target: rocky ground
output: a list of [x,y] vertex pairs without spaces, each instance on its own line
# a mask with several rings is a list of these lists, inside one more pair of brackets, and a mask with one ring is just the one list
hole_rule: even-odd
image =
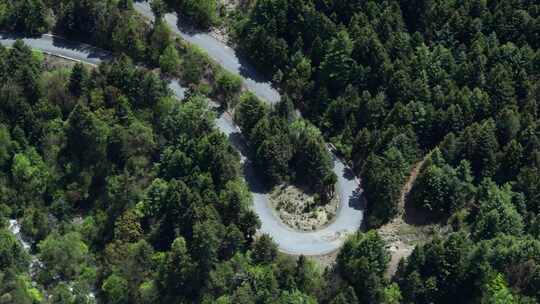
[[270,195],[270,201],[276,212],[284,223],[290,227],[304,231],[310,231],[317,230],[329,224],[336,215],[338,207],[339,199],[336,195],[329,203],[322,205],[318,205],[314,200],[314,196],[306,193],[298,188],[291,185],[285,185],[274,188]]

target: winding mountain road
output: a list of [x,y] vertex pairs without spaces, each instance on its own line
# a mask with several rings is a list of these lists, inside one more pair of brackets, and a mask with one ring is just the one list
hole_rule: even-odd
[[[274,89],[269,81],[264,79],[253,67],[233,49],[207,33],[191,29],[184,28],[180,25],[176,14],[167,14],[163,17],[174,33],[180,36],[185,40],[192,44],[197,46],[208,54],[210,58],[219,63],[224,69],[233,73],[239,75],[243,78],[245,86],[258,97],[267,101],[273,104],[280,100],[280,94]],[[134,3],[134,7],[137,12],[150,20],[154,20],[154,15],[148,2],[143,1]]]
[[93,65],[97,65],[103,61],[112,59],[112,55],[108,52],[98,48],[82,43],[70,41],[60,37],[46,34],[42,35],[41,37],[27,38],[17,34],[4,33],[0,33],[0,44],[7,46],[11,46],[17,39],[21,39],[25,44],[31,47],[42,51],[47,54],[61,57],[79,62],[82,62]]
[[[321,230],[310,232],[297,231],[285,225],[274,212],[269,202],[269,196],[263,189],[261,181],[251,162],[247,157],[245,143],[239,129],[234,123],[227,112],[222,112],[216,122],[216,126],[227,135],[232,144],[240,153],[244,170],[244,176],[253,196],[253,208],[258,215],[262,224],[260,232],[269,234],[279,246],[280,251],[295,255],[322,255],[330,253],[338,249],[343,243],[346,236],[357,231],[360,227],[363,219],[362,195],[359,181],[352,172],[343,162],[333,155],[333,169],[338,177],[336,190],[340,198],[340,206],[333,222]],[[279,101],[279,95],[269,82],[260,81],[255,71],[240,59],[232,49],[206,33],[192,33],[184,32],[176,25],[177,19],[174,14],[167,14],[166,19],[173,30],[189,42],[195,44],[208,53],[210,57],[222,64],[224,68],[241,76],[247,88],[265,101],[273,104]],[[24,38],[23,41],[29,46],[49,54],[77,61],[95,65],[113,58],[110,53],[82,43],[76,43],[50,35],[44,35],[37,38]],[[177,81],[173,81],[168,85],[175,95],[180,99],[184,98],[185,89]],[[10,46],[20,36],[0,33],[0,44]],[[148,3],[135,3],[135,8],[142,14],[148,17],[153,17]]]
[[[333,155],[333,170],[338,177],[337,192],[340,198],[340,206],[334,222],[325,228],[312,232],[303,232],[297,231],[285,225],[274,213],[268,201],[268,194],[261,190],[258,178],[245,154],[241,157],[244,162],[244,174],[253,194],[254,207],[262,222],[261,232],[270,234],[278,244],[281,251],[293,254],[316,255],[326,254],[334,251],[340,247],[346,235],[356,232],[360,227],[363,219],[362,200],[360,184],[352,172],[343,162]],[[174,33],[206,52],[210,57],[228,71],[241,76],[247,89],[263,100],[271,104],[277,103],[280,99],[279,93],[273,88],[271,83],[263,78],[242,56],[229,46],[207,33],[186,28],[180,25],[177,15],[169,13],[163,17]],[[218,120],[218,127],[226,133],[241,153],[245,153],[243,146],[240,132],[229,117],[224,114]],[[154,16],[148,1],[134,3],[134,8],[142,15],[154,21]]]

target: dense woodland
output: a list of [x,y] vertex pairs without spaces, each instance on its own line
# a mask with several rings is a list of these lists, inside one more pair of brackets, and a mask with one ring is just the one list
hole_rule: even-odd
[[[233,19],[233,36],[242,52],[271,77],[282,92],[288,96],[307,118],[320,128],[327,139],[334,143],[362,177],[368,212],[367,225],[375,228],[395,217],[401,188],[413,165],[423,158],[427,159],[409,197],[409,203],[427,212],[429,221],[451,224],[455,233],[416,248],[411,257],[401,264],[393,281],[399,285],[403,303],[445,303],[485,301],[491,303],[535,302],[540,295],[536,292],[539,273],[538,208],[540,189],[538,114],[540,54],[539,50],[540,8],[536,1],[314,1],[260,0],[251,2],[249,13],[237,12]],[[357,293],[365,292],[367,274],[352,275],[352,268],[346,271],[345,279],[352,285],[361,277],[363,287]],[[375,293],[359,302],[378,303],[381,298]],[[497,299],[486,300],[490,293]]]
[[[250,194],[239,175],[239,157],[222,134],[214,128],[214,112],[209,109],[206,98],[195,93],[181,103],[172,97],[165,84],[155,73],[137,68],[125,57],[91,70],[81,65],[68,69],[43,70],[42,58],[19,42],[12,49],[0,49],[2,92],[1,130],[2,172],[0,179],[2,229],[0,235],[1,303],[93,303],[93,294],[103,303],[171,303],[199,301],[211,304],[214,300],[240,302],[262,299],[276,304],[303,298],[310,301],[319,289],[311,280],[320,280],[320,271],[306,259],[295,260],[277,256],[277,248],[268,237],[253,238],[259,224],[257,216],[249,209]],[[31,243],[30,253],[40,262],[34,262],[7,228],[7,218],[19,217],[24,234]]]
[[[35,35],[50,31],[111,50],[118,59],[94,69],[78,65],[71,68],[45,68],[43,56],[18,43],[11,49],[0,48],[0,291],[0,303],[452,303],[538,303],[540,297],[540,139],[538,101],[540,97],[540,6],[535,0],[415,0],[359,1],[337,0],[243,0],[238,10],[225,16],[218,1],[153,1],[153,9],[158,17],[172,9],[202,28],[222,24],[230,28],[235,45],[273,81],[284,97],[279,105],[270,109],[248,93],[240,94],[241,80],[218,70],[204,55],[175,38],[162,20],[149,24],[132,9],[130,0],[40,0],[0,1],[0,29]],[[309,259],[282,256],[269,236],[254,237],[259,221],[250,209],[251,197],[240,175],[239,156],[214,126],[215,113],[208,107],[206,95],[236,107],[236,119],[246,137],[257,166],[271,184],[295,182],[313,189],[322,199],[332,193],[335,179],[323,138],[333,143],[361,177],[367,204],[367,227],[377,228],[396,216],[398,196],[414,164],[426,159],[407,202],[426,213],[428,221],[451,227],[451,232],[415,248],[411,256],[401,262],[393,279],[383,276],[390,258],[384,242],[374,230],[352,236],[338,253],[335,269],[324,271]],[[137,61],[190,85],[193,91],[181,102],[175,99],[157,72],[135,67]],[[18,218],[31,247],[28,253],[7,229],[9,218]],[[296,117],[295,106],[309,122]]]
[[319,130],[308,122],[297,117],[291,99],[283,99],[273,109],[269,109],[264,103],[248,92],[241,96],[235,114],[235,119],[245,136],[251,149],[254,162],[269,186],[291,182],[315,194],[317,202],[323,204],[333,197],[337,177],[332,170],[333,165],[330,155]]
[[[14,1],[0,0],[0,28],[11,32],[22,33],[31,36],[42,34],[49,31],[72,40],[84,42],[111,51],[114,55],[126,54],[135,62],[142,63],[150,67],[159,67],[166,74],[173,76],[179,76],[185,84],[197,84],[203,79],[207,70],[216,70],[203,53],[175,38],[161,17],[168,9],[164,2],[158,1],[151,6],[158,18],[156,23],[150,23],[133,10],[133,1],[129,0],[28,0]],[[201,91],[206,93],[212,91],[212,87],[202,87]],[[217,70],[215,78],[233,77],[229,75],[218,75]]]
[[316,124],[353,164],[364,179],[365,192],[370,203],[368,225],[376,227],[389,220],[395,213],[395,201],[411,165],[437,146],[448,151],[446,161],[456,167],[461,160],[467,160],[476,185],[488,177],[502,184],[514,180],[522,167],[534,164],[535,146],[531,137],[536,124],[539,56],[537,51],[540,7],[533,1],[473,1],[283,1],[257,1],[249,14],[237,18],[235,33],[240,47],[262,70],[266,71],[312,122]]

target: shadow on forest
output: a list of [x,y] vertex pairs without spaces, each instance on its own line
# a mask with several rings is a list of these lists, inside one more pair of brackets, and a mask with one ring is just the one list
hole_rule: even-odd
[[404,211],[404,219],[405,223],[414,226],[422,226],[439,223],[444,223],[447,221],[447,217],[435,214],[435,213],[423,208],[414,205],[414,204],[408,195],[405,200]]
[[367,202],[363,193],[362,189],[359,187],[358,189],[354,190],[350,197],[349,196],[349,201],[348,203],[350,208],[352,208],[356,210],[365,210],[367,205]]

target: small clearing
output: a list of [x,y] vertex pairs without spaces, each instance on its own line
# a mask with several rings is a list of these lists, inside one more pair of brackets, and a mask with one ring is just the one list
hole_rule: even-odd
[[[425,158],[414,166],[408,179],[402,189],[398,207],[399,213],[392,221],[381,227],[377,231],[381,237],[385,240],[391,255],[390,261],[386,275],[389,278],[394,275],[401,259],[406,258],[411,254],[415,246],[427,242],[436,235],[444,234],[448,227],[442,227],[437,224],[421,225],[415,224],[420,221],[419,217],[427,216],[412,206],[406,206],[408,196],[417,178],[424,163],[430,157],[429,153]],[[416,218],[413,223],[406,222],[405,218]]]
[[313,195],[308,194],[296,187],[291,185],[282,185],[274,188],[270,195],[270,203],[283,222],[290,227],[304,231],[313,231],[322,228],[330,223],[334,218],[338,209],[339,198],[335,195],[329,203],[322,205],[316,203]]

